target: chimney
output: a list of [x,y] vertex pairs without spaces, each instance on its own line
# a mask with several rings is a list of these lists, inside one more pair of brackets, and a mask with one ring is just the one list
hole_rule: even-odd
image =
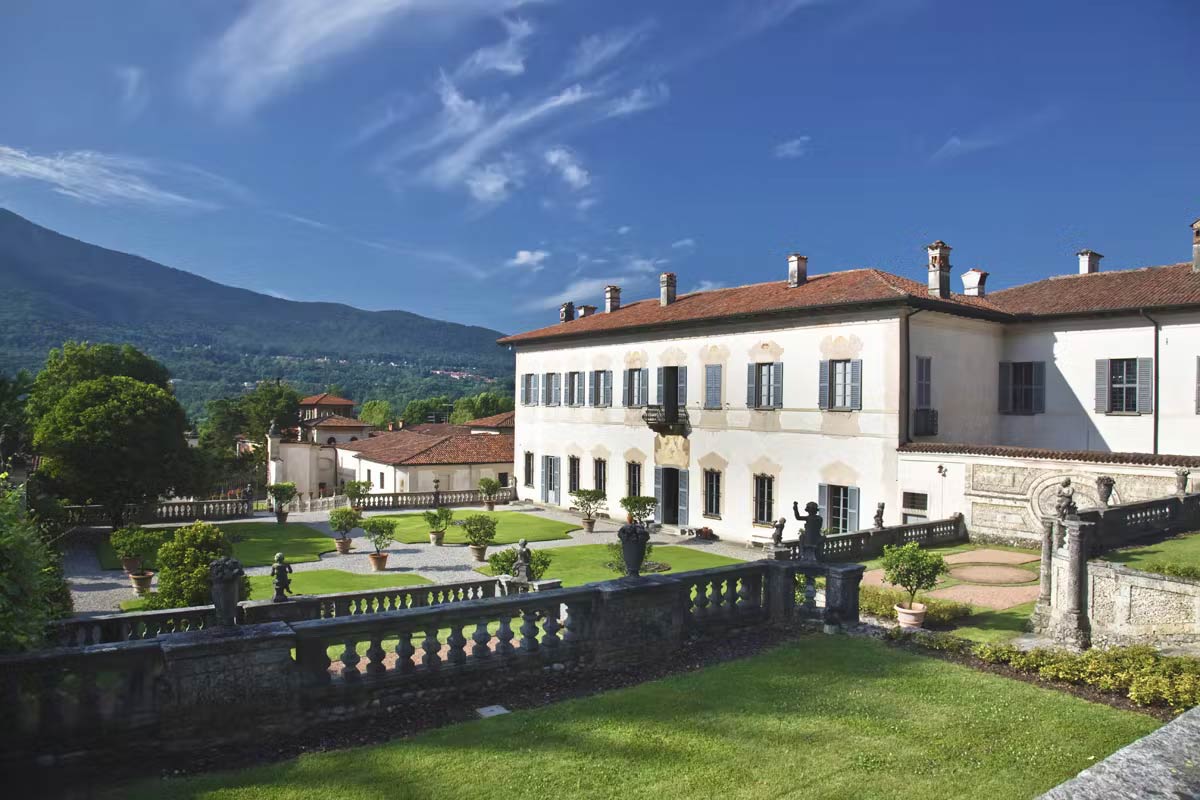
[[1193,235],[1193,251],[1192,272],[1196,274],[1200,274],[1200,219],[1198,219],[1191,224]]
[[560,307],[560,324],[574,320],[575,316],[575,310],[574,303],[570,301],[563,303]]
[[968,296],[984,296],[986,283],[989,273],[973,267],[961,276],[964,289],[964,294]]
[[605,287],[604,295],[605,299],[605,312],[610,313],[620,308],[621,302],[621,290],[619,286],[609,285]]
[[660,306],[666,306],[676,301],[676,275],[672,272],[665,272],[660,275]]
[[794,253],[788,256],[788,284],[789,288],[795,288],[805,283],[807,279],[807,256]]
[[927,246],[928,256],[928,295],[947,300],[950,296],[950,255],[951,247],[942,240],[938,240]]
[[585,318],[594,315],[598,307],[594,305],[580,305],[578,308],[580,318]]
[[1104,255],[1089,249],[1083,249],[1077,253],[1079,260],[1079,274],[1092,274],[1100,271],[1100,261]]

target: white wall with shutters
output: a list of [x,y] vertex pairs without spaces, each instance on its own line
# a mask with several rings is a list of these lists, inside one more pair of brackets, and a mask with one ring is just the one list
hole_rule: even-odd
[[[707,364],[705,368],[705,384],[704,409],[718,409],[722,407],[722,377],[723,369],[721,364]],[[1200,407],[1200,378],[1198,378],[1197,386],[1198,400],[1198,407]]]

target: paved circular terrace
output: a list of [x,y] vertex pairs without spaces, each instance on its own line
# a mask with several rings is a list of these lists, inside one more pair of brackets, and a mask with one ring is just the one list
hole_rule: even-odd
[[[991,548],[981,548],[947,555],[945,559],[951,569],[948,576],[954,583],[928,592],[928,596],[998,610],[1037,600],[1039,585],[1037,572],[1018,566],[1038,561],[1039,555]],[[875,569],[864,574],[863,584],[884,586],[883,569]]]
[[1002,585],[1023,584],[1038,581],[1037,573],[1017,567],[986,563],[973,563],[952,567],[949,572],[949,576],[965,583],[989,585]]

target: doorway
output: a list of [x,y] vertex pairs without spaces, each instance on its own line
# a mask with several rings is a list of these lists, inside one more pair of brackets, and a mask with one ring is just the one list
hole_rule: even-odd
[[655,492],[656,506],[655,521],[665,525],[684,526],[688,525],[688,485],[689,475],[688,471],[672,467],[659,467],[655,466]]

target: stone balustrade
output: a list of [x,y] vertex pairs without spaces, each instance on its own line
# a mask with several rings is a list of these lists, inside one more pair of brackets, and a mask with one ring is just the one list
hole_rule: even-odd
[[1094,525],[1094,533],[1090,542],[1091,555],[1098,555],[1105,551],[1124,546],[1149,536],[1164,535],[1200,530],[1200,493],[1179,494],[1141,501],[1110,506],[1083,509],[1078,513],[1081,520]]
[[[330,719],[367,719],[409,701],[419,691],[423,700],[479,687],[482,674],[498,692],[505,682],[534,680],[545,670],[622,670],[671,660],[689,640],[725,637],[733,630],[811,622],[830,626],[856,624],[862,565],[767,560],[691,572],[622,579],[571,588],[532,587],[500,580],[417,587],[390,594],[364,593],[303,606],[312,619],[247,623],[259,611],[243,603],[241,624],[224,627],[202,623],[200,629],[112,643],[61,648],[0,657],[0,696],[6,725],[0,728],[0,769],[28,769],[32,763],[62,764],[60,757],[70,754],[71,763],[94,766],[116,749],[150,755],[255,739],[279,730],[301,731]],[[826,580],[824,604],[805,591],[819,578]],[[183,610],[185,619],[207,608]],[[280,603],[277,608],[302,608],[298,603]]]
[[[252,501],[240,499],[202,501],[168,501],[142,507],[131,505],[126,507],[125,516],[126,521],[145,524],[176,521],[187,522],[198,520],[212,521],[233,519],[253,516]],[[64,507],[67,522],[71,525],[108,525],[110,520],[108,511],[101,505],[73,505]]]
[[[442,506],[453,506],[476,505],[486,502],[483,494],[477,489],[463,490],[434,491],[397,493],[372,493],[362,496],[355,506],[361,510],[383,510],[413,508],[432,508]],[[510,503],[515,497],[515,489],[511,487],[504,487],[492,499],[493,503]]]
[[[968,533],[962,514],[947,519],[863,530],[825,536],[822,551],[822,558],[833,561],[850,561],[867,560],[880,556],[884,546],[899,545],[916,542],[923,547],[940,546],[968,541]],[[800,557],[800,542],[789,542],[794,557]]]

